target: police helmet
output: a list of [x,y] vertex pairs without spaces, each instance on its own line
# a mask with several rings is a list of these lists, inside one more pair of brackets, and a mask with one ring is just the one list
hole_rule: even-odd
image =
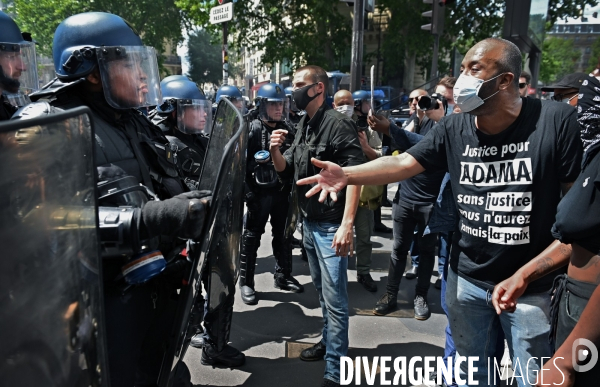
[[279,84],[271,83],[263,84],[258,91],[256,99],[259,110],[259,118],[266,121],[273,122],[284,121],[288,119],[289,107],[289,101],[283,89]]
[[288,98],[289,102],[289,110],[294,112],[296,113],[300,111],[296,106],[295,102],[292,97],[293,87],[286,87],[284,90],[285,94]]
[[170,81],[166,81],[161,82],[161,89],[163,97],[163,103],[157,107],[157,112],[162,115],[167,115],[176,111],[176,125],[177,129],[184,133],[191,134],[210,134],[212,127],[211,103],[193,81],[189,80],[186,76],[182,78],[174,78]]
[[144,45],[139,35],[126,20],[117,15],[101,12],[88,12],[71,16],[63,21],[56,29],[53,44],[53,58],[57,77],[64,83],[85,77],[97,68],[99,71],[105,98],[112,107],[120,109],[156,106],[161,103],[157,58],[154,48]]
[[187,76],[183,75],[172,75],[165,77],[160,84],[162,89],[163,84],[165,84],[172,81],[179,80],[189,80],[189,78]]
[[239,89],[235,86],[231,85],[222,85],[217,91],[215,98],[215,103],[219,104],[218,103],[222,98],[226,98],[232,102],[242,112],[244,108],[244,100],[242,94]]
[[[352,96],[354,100],[354,106],[355,110],[359,111],[364,114],[368,114],[368,111],[370,108],[370,92],[363,90],[358,90],[354,92],[353,91]],[[365,102],[369,103],[366,113],[363,108],[364,102]]]
[[37,74],[37,67],[35,51],[35,44],[26,38],[12,18],[5,13],[0,11],[0,91],[4,92],[12,103],[16,105],[22,106],[30,101],[24,97],[39,89],[39,84]]

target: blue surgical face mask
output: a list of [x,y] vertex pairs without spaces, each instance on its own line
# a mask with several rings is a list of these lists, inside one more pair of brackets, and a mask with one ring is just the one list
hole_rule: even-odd
[[460,108],[462,112],[467,113],[472,111],[484,104],[485,100],[489,99],[499,92],[500,90],[484,99],[479,97],[478,93],[484,83],[492,80],[504,74],[504,72],[487,80],[483,80],[469,75],[461,74],[457,80],[453,90],[453,94],[455,102]]

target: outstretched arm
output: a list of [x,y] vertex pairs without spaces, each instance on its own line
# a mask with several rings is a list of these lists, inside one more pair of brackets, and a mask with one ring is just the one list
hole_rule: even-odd
[[329,162],[322,161],[312,158],[311,161],[316,167],[322,168],[321,172],[317,175],[302,179],[297,182],[298,185],[316,184],[313,188],[306,193],[307,198],[321,191],[319,201],[323,203],[328,193],[335,202],[337,199],[337,193],[347,185],[382,185],[396,182],[407,179],[420,173],[425,170],[421,164],[413,157],[406,153],[399,156],[382,157],[367,163],[356,166],[342,168],[336,164]]

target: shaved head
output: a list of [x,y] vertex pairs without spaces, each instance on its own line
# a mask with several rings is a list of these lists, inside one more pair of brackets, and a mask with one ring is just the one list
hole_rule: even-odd
[[343,90],[340,90],[334,95],[333,106],[336,107],[344,105],[349,105],[353,106],[354,105],[354,101],[351,93],[347,90],[341,89]]
[[514,76],[512,84],[518,91],[519,78],[522,71],[522,57],[519,48],[513,43],[507,40],[498,38],[487,38],[474,45],[468,52],[466,56],[478,58],[485,58],[496,66],[496,74],[505,73],[512,73]]

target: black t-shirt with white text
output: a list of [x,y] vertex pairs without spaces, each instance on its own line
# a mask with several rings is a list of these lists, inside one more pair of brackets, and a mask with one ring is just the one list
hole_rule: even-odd
[[[568,104],[524,98],[521,111],[515,122],[499,134],[488,135],[476,129],[474,116],[463,113],[445,116],[422,141],[407,151],[427,170],[446,169],[450,172],[452,187],[460,217],[460,238],[455,238],[451,255],[451,267],[463,277],[489,289],[510,276],[542,251],[554,240],[551,233],[560,196],[560,183],[574,182],[580,170],[582,149],[575,109]],[[555,275],[548,275],[530,284],[527,291],[533,293],[549,290]]]

